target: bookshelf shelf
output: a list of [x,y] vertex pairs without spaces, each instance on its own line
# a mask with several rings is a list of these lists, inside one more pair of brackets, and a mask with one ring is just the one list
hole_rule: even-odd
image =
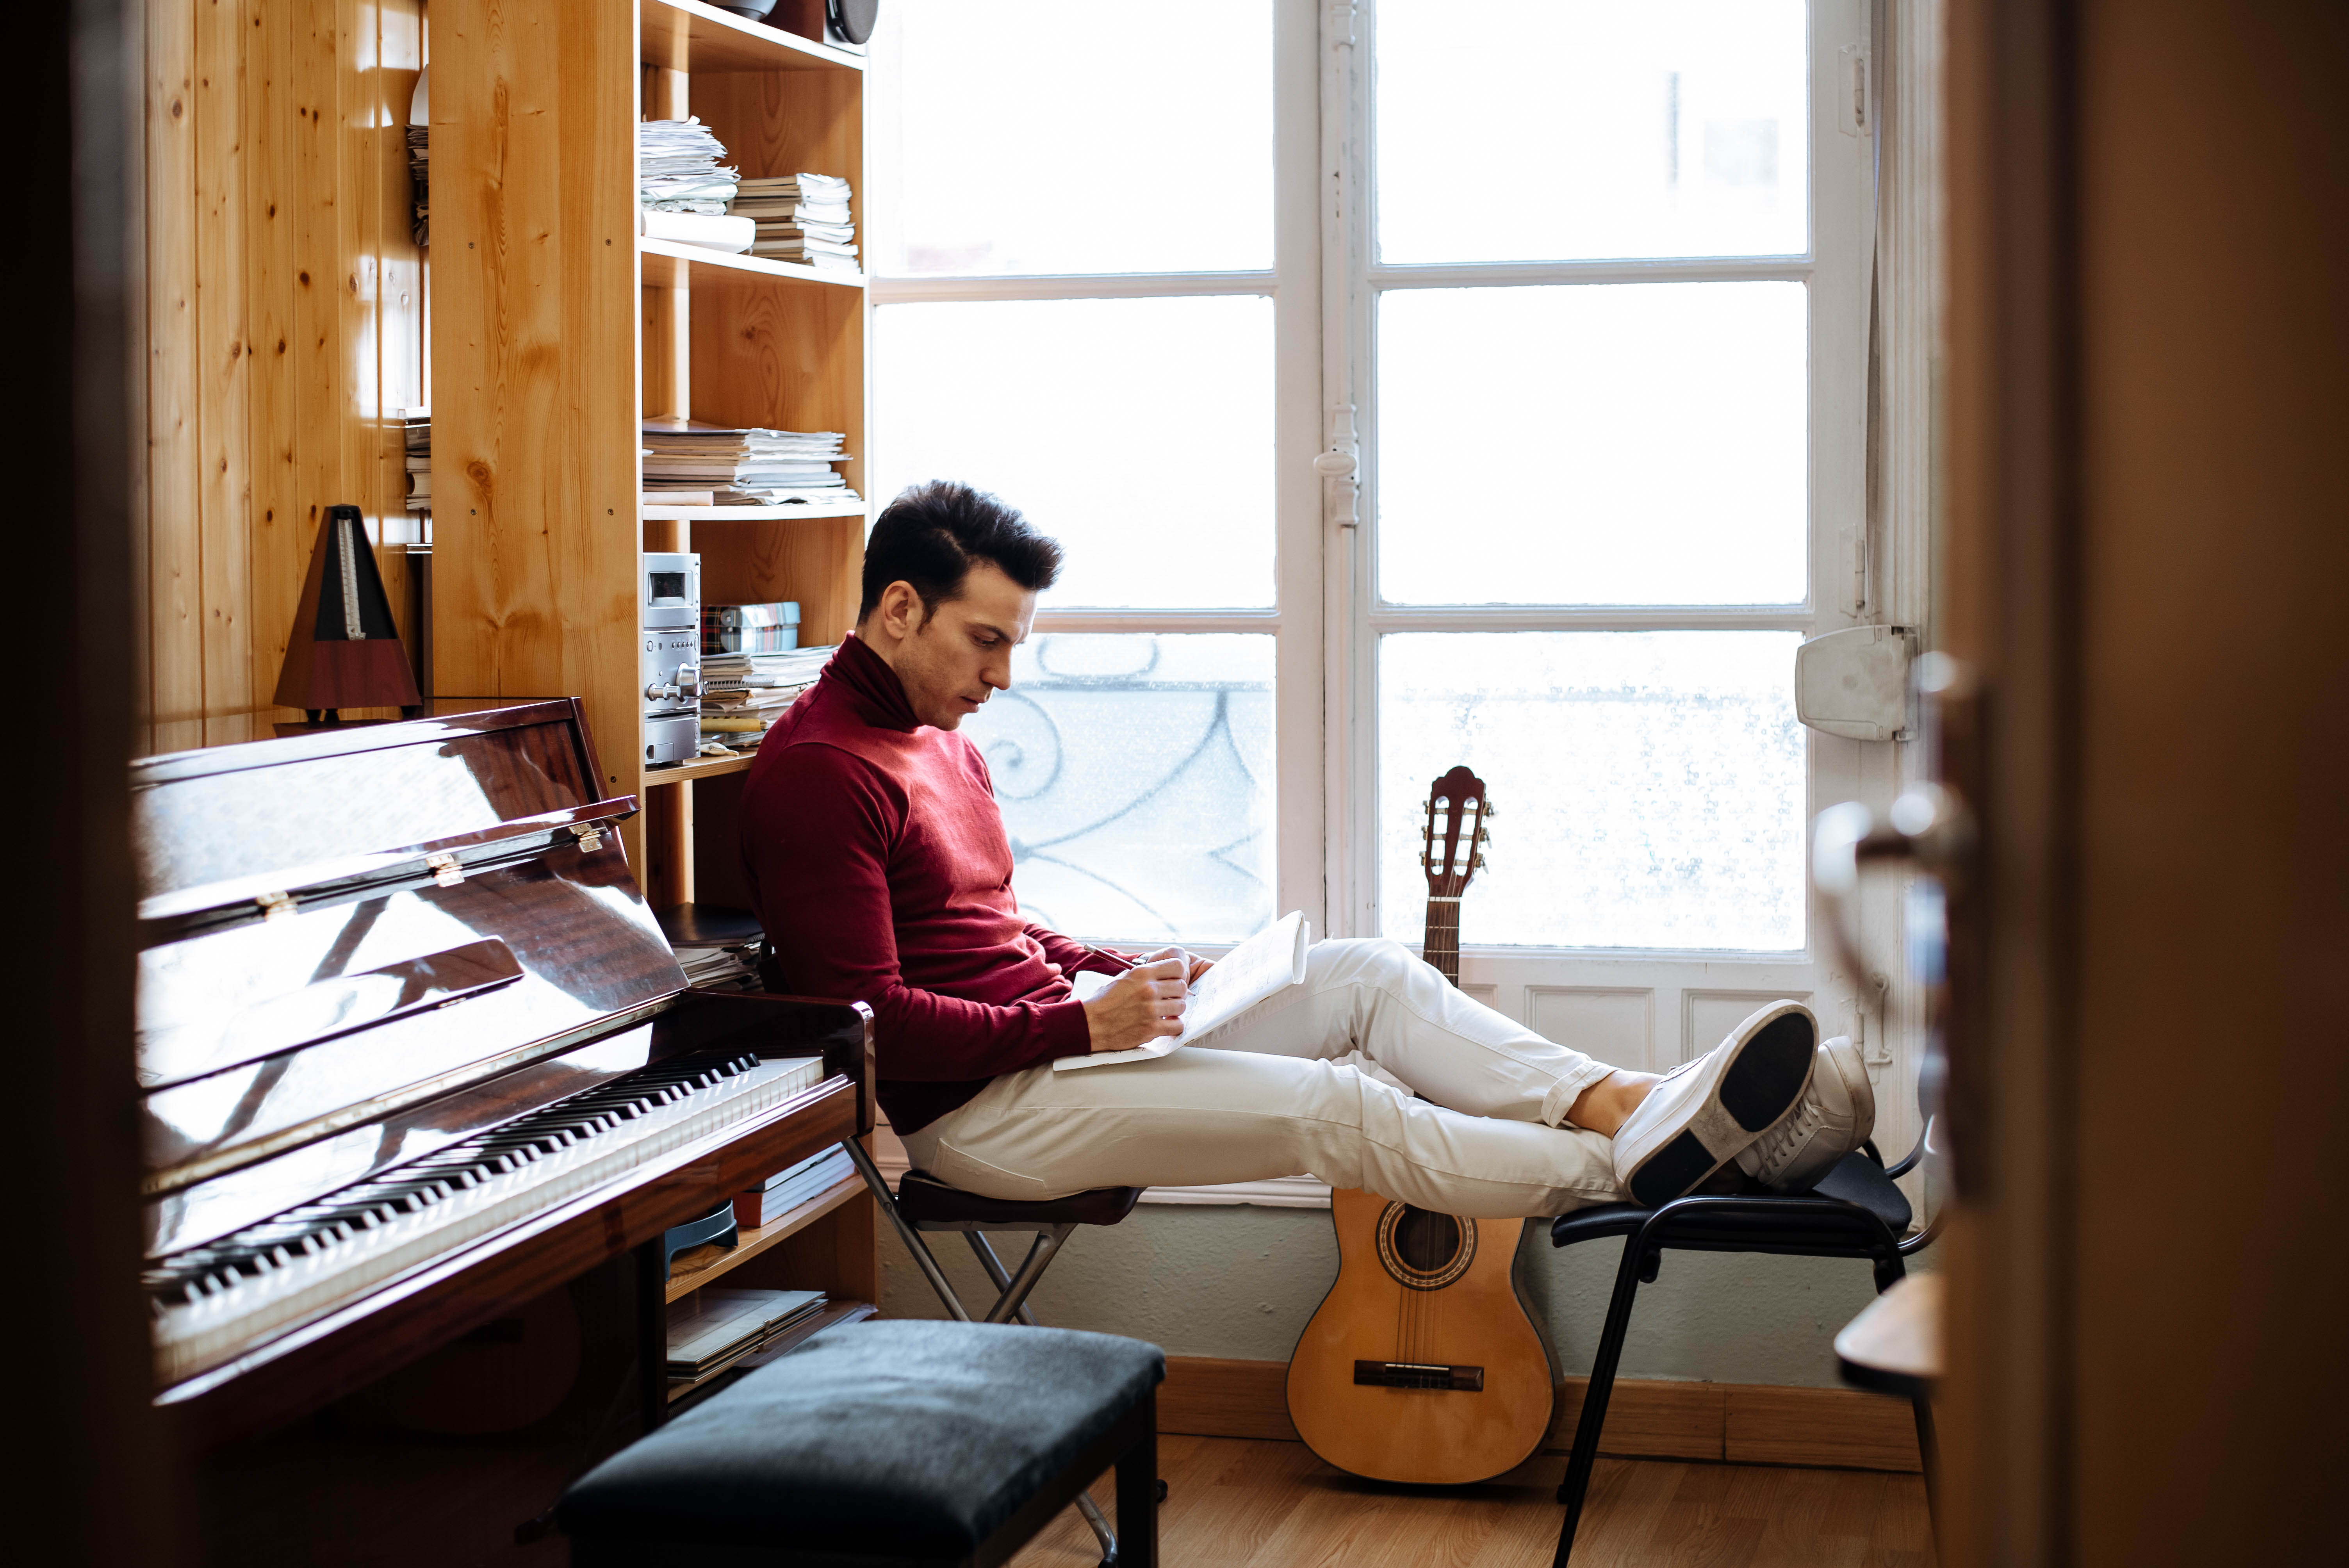
[[674,242],[640,237],[638,242],[644,286],[670,288],[704,287],[755,280],[771,280],[836,288],[862,289],[866,280],[862,273],[819,268],[810,264],[783,263]]
[[696,1290],[710,1284],[865,1192],[861,1177],[852,1175],[769,1224],[741,1231],[736,1247],[730,1249],[709,1244],[681,1253],[674,1261],[665,1296],[671,1305]]
[[697,0],[637,0],[642,60],[665,69],[714,74],[775,71],[863,73],[864,57],[736,16]]
[[648,788],[663,785],[691,782],[696,780],[747,771],[753,758],[750,753],[726,758],[698,758],[669,767],[646,769],[643,782]]
[[794,1350],[808,1338],[826,1328],[877,1315],[877,1307],[866,1301],[829,1301],[824,1309],[751,1355],[694,1381],[671,1387],[667,1391],[670,1418],[682,1412],[682,1408]]
[[864,519],[867,507],[862,500],[853,503],[801,503],[770,506],[676,507],[650,505],[640,507],[640,517],[645,521],[676,521],[698,524],[750,521],[817,521],[845,518]]

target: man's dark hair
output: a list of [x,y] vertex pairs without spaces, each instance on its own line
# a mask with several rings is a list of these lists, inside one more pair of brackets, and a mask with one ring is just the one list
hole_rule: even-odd
[[859,624],[873,613],[887,586],[901,580],[912,585],[922,602],[926,617],[939,603],[960,597],[968,573],[975,563],[990,562],[1022,588],[1039,593],[1053,583],[1063,557],[1060,544],[1028,523],[1020,512],[991,495],[957,481],[934,480],[906,488],[881,512],[865,543]]

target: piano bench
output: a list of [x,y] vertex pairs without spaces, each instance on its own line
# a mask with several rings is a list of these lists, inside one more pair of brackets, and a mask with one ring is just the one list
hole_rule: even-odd
[[740,1568],[988,1568],[1007,1562],[1112,1465],[1117,1470],[1118,1568],[1156,1568],[1155,1387],[1164,1378],[1164,1354],[1154,1345],[1095,1333],[916,1320],[868,1322],[830,1328],[605,1461],[568,1488],[554,1513],[578,1566]]

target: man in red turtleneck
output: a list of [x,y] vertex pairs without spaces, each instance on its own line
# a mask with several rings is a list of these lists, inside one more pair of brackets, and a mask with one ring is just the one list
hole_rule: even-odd
[[[1760,1009],[1713,1052],[1663,1077],[1615,1070],[1483,1007],[1392,941],[1324,941],[1309,950],[1306,977],[1194,1046],[1155,1059],[1056,1073],[1052,1061],[1179,1034],[1186,985],[1206,965],[1183,956],[1140,963],[1023,921],[1011,885],[1014,863],[983,758],[957,727],[1010,681],[1010,661],[1061,562],[1060,547],[993,497],[943,481],[908,490],[882,512],[867,542],[858,628],[761,744],[744,789],[743,854],[752,898],[791,993],[864,999],[875,1010],[879,1100],[916,1164],[955,1185],[999,1199],[1037,1199],[1105,1185],[1197,1185],[1304,1173],[1444,1212],[1476,1216],[1554,1214],[1622,1193],[1653,1203],[1691,1190],[1727,1165],[1776,1187],[1797,1185],[1866,1137],[1873,1118],[1865,1069],[1846,1040],[1818,1045],[1809,1010],[1789,1001]],[[1090,1001],[1078,1001],[1068,976],[1084,970],[1116,976]]]

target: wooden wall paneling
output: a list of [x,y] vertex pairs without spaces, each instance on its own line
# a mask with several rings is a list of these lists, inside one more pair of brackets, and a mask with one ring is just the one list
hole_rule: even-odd
[[195,168],[199,101],[195,89],[194,15],[188,0],[149,0],[146,32],[146,382],[148,418],[147,656],[142,695],[142,739],[149,751],[169,751],[202,745],[203,687],[201,553],[198,524],[199,407],[197,383]]
[[[434,55],[443,67],[432,93],[433,253],[434,685],[437,690],[489,696],[581,696],[613,793],[639,790],[636,580],[637,274],[636,251],[636,9],[626,0],[524,7],[487,0],[441,0],[433,7]],[[642,865],[643,833],[631,823],[629,855]]]
[[246,284],[252,348],[250,500],[246,513],[250,537],[251,691],[259,717],[299,717],[293,710],[275,710],[273,700],[306,564],[309,531],[303,526],[305,500],[298,451],[298,384],[302,328],[296,318],[297,228],[307,171],[299,158],[304,106],[295,88],[296,40],[304,36],[303,5],[285,0],[256,0],[252,10],[243,119],[247,140]]
[[198,0],[194,16],[198,389],[200,414],[198,516],[201,599],[203,740],[208,745],[250,739],[251,668],[249,485],[250,385],[245,284],[244,147],[243,111],[248,25],[243,0]]
[[[340,137],[336,69],[337,0],[304,0],[290,19],[285,67],[294,114],[287,135],[292,144],[291,238],[293,270],[289,312],[295,327],[289,383],[295,500],[293,528],[273,542],[283,552],[267,562],[274,636],[269,665],[274,675],[283,662],[285,640],[326,507],[343,500],[341,423],[348,407],[338,278],[342,273],[338,202]],[[272,710],[277,719],[299,718],[296,711]]]

